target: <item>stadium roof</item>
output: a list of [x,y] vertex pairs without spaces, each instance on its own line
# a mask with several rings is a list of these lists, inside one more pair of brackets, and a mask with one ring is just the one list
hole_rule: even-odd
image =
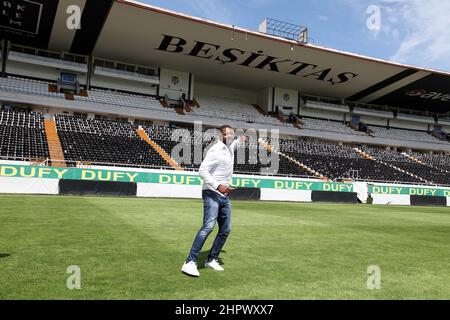
[[[16,43],[48,49],[96,56],[119,61],[191,72],[198,80],[251,89],[274,87],[298,90],[302,93],[340,99],[438,112],[450,112],[450,73],[394,63],[331,49],[311,44],[301,44],[294,41],[218,23],[128,0],[8,0],[1,3],[10,3],[0,21],[0,36]],[[80,30],[69,30],[66,25],[67,9],[70,5],[78,5],[82,10]],[[21,20],[14,15],[20,11]]]

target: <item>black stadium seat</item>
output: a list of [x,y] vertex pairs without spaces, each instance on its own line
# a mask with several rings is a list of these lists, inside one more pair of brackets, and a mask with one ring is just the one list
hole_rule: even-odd
[[0,110],[0,159],[9,160],[21,160],[28,161],[34,159],[45,159],[49,158],[49,153],[44,126],[44,119],[42,114],[37,112],[22,111]]
[[[279,139],[277,148],[286,156],[280,156],[279,169],[275,172],[263,172],[265,174],[294,177],[316,177],[314,171],[331,180],[351,179],[361,181],[372,181],[400,183],[440,185],[450,185],[450,157],[443,154],[431,154],[413,153],[409,155],[402,153],[377,147],[355,146],[374,159],[364,158],[356,151],[354,145],[340,145],[329,142]],[[78,161],[85,161],[100,165],[143,167],[162,169],[171,169],[168,164],[156,150],[138,136],[136,132],[137,126],[130,123],[93,119],[64,115],[55,115],[57,129],[65,157],[69,165],[74,165]],[[45,134],[42,113],[4,110],[0,114],[0,155],[2,159],[41,158],[50,158]],[[262,168],[270,166],[261,164],[257,143],[253,142],[245,144],[244,159],[239,159],[236,152],[235,161],[235,173],[259,175]],[[179,141],[172,141],[173,128],[159,125],[141,126],[150,138],[170,155]],[[195,144],[201,144],[202,154],[211,140],[206,141],[189,130],[186,139],[191,145],[191,156],[189,161],[179,164],[186,170],[197,170],[200,164],[194,161]],[[295,163],[286,157],[297,160],[302,166]]]
[[165,161],[150,145],[137,136],[135,126],[129,123],[90,119],[86,119],[64,115],[55,115],[58,133],[60,138],[66,160],[73,161],[88,161],[95,164],[108,165],[140,166],[170,169],[169,165]]

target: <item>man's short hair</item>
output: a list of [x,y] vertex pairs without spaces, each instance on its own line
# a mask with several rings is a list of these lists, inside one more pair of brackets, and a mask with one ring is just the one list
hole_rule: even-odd
[[226,129],[229,128],[230,129],[234,129],[229,125],[223,125],[219,128],[220,132],[222,132]]

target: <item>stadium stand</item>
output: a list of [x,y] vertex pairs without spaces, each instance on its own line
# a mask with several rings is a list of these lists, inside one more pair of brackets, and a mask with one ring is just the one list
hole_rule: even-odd
[[[449,185],[450,177],[450,158],[445,155],[434,155],[415,152],[408,154],[376,147],[333,143],[320,141],[279,139],[279,151],[284,155],[279,157],[279,170],[275,172],[267,172],[263,174],[294,177],[325,178],[336,181],[343,179],[386,182],[437,185]],[[54,117],[65,160],[69,166],[79,161],[102,165],[126,166],[173,169],[165,158],[137,134],[138,126],[130,123],[57,114]],[[5,110],[0,112],[1,148],[1,155],[3,159],[32,158],[50,158],[49,150],[44,128],[44,118],[42,113]],[[141,127],[150,139],[169,155],[177,144],[183,140],[189,143],[190,153],[184,162],[177,162],[185,170],[197,170],[201,161],[194,161],[195,146],[200,144],[203,151],[212,140],[195,135],[192,129],[188,129],[188,135],[176,141],[171,140],[175,128],[161,125],[142,125]],[[261,169],[271,164],[261,165],[256,141],[246,144],[243,150],[244,158],[235,156],[235,173],[260,175]]]
[[427,166],[410,160],[405,153],[401,153],[381,148],[373,147],[362,146],[361,149],[366,152],[372,156],[377,160],[383,161],[388,164],[394,166],[412,174],[423,179],[433,184],[444,184],[450,182],[450,175],[445,173],[430,166]]
[[276,126],[286,126],[291,127],[292,125],[287,123],[283,123],[278,119],[269,115],[264,115],[260,113],[250,104],[234,99],[206,96],[201,96],[196,98],[201,108],[195,108],[192,110],[192,114],[211,117],[240,122],[257,123]]
[[443,154],[432,154],[422,153],[412,152],[411,155],[412,156],[421,161],[427,164],[432,165],[437,167],[441,167],[445,169],[450,172],[450,157]]
[[138,108],[150,110],[165,111],[174,111],[163,107],[160,102],[156,98],[148,96],[136,94],[126,93],[101,89],[93,89],[87,91],[87,96],[75,96],[75,100],[83,101],[87,102],[107,104],[115,105],[124,106],[132,108]]
[[172,169],[165,160],[148,144],[137,136],[134,125],[128,123],[89,119],[82,118],[64,115],[55,115],[58,132],[64,152],[66,160],[73,161],[87,161],[104,165],[145,166],[159,168]]
[[401,129],[392,128],[388,128],[373,126],[369,126],[369,128],[372,132],[375,137],[404,140],[415,141],[430,143],[439,143],[446,144],[448,143],[435,138],[426,132],[422,131],[407,130]]
[[[450,163],[447,155],[431,155],[419,153],[413,153],[407,156],[399,152],[373,147],[358,146],[360,152],[354,151],[354,146],[331,143],[280,139],[280,150],[285,156],[280,158],[279,170],[268,174],[298,177],[325,177],[332,180],[347,179],[404,183],[449,184]],[[56,115],[55,120],[65,159],[70,162],[79,161],[87,161],[109,165],[145,166],[157,168],[170,168],[168,161],[136,133],[137,125],[111,121],[87,119],[65,115]],[[279,128],[288,127],[296,130],[292,123],[284,122],[276,115],[270,115],[257,106],[241,100],[221,97],[201,95],[195,99],[195,104],[185,108],[185,113],[181,113],[186,123],[213,117],[221,122],[244,128],[250,123],[258,123],[270,128]],[[13,158],[49,158],[48,140],[45,135],[42,113],[15,111],[2,111],[1,129],[2,133],[1,156]],[[154,96],[93,88],[80,95],[73,95],[74,100],[95,103],[177,114],[176,109],[165,106]],[[0,90],[28,94],[65,98],[64,94],[51,89],[55,84],[49,81],[10,76],[0,79]],[[369,125],[370,133],[373,137],[438,144],[448,144],[425,131],[410,130]],[[367,134],[353,129],[342,121],[330,120],[308,117],[301,117],[301,127],[298,131],[301,136],[301,129],[313,130],[346,135],[367,136]],[[178,141],[172,141],[173,129],[165,126],[152,126],[144,125],[143,129],[151,140],[169,156]],[[245,163],[239,162],[235,157],[235,171],[239,173],[260,174],[262,165],[254,160],[256,145],[245,146]],[[187,139],[191,146],[190,160],[179,164],[186,170],[197,170],[200,163],[193,161],[195,145],[202,142],[202,150],[209,144],[193,135],[192,129]],[[335,104],[326,104],[327,108],[337,108]],[[363,157],[364,152],[373,159]],[[19,137],[24,137],[21,143],[14,141],[20,141]]]
[[0,155],[2,159],[14,160],[31,159],[45,159],[49,157],[49,152],[44,127],[44,119],[42,113],[21,111],[0,110]]
[[364,136],[367,134],[365,133],[353,130],[352,128],[347,126],[341,122],[329,120],[325,120],[308,118],[302,118],[301,120],[303,124],[304,124],[302,128],[305,129],[324,131],[334,132],[343,134],[347,134],[360,135]]
[[415,178],[408,174],[383,163],[368,159],[363,158],[355,151],[353,147],[344,145],[335,145],[328,143],[305,141],[291,141],[287,142],[283,140],[280,141],[281,150],[297,159],[301,162],[317,171],[329,179],[333,180],[346,179],[351,179],[363,181],[378,181],[424,183],[419,178]]
[[40,95],[44,96],[64,98],[65,97],[63,93],[50,92],[49,87],[53,83],[43,80],[28,79],[20,77],[9,76],[6,78],[0,78],[0,90],[11,92],[17,92],[27,94]]

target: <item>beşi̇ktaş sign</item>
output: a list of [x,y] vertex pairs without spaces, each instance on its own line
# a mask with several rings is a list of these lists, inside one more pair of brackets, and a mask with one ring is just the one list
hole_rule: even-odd
[[244,67],[282,73],[294,76],[300,76],[304,78],[313,79],[325,82],[331,85],[343,84],[357,77],[358,74],[348,71],[337,71],[328,66],[320,66],[316,64],[288,59],[281,58],[264,54],[262,50],[257,50],[257,52],[250,52],[236,48],[223,48],[219,45],[200,41],[194,41],[191,43],[184,39],[179,37],[163,34],[162,40],[156,50],[203,59],[214,61],[224,65],[229,64],[235,64]]

